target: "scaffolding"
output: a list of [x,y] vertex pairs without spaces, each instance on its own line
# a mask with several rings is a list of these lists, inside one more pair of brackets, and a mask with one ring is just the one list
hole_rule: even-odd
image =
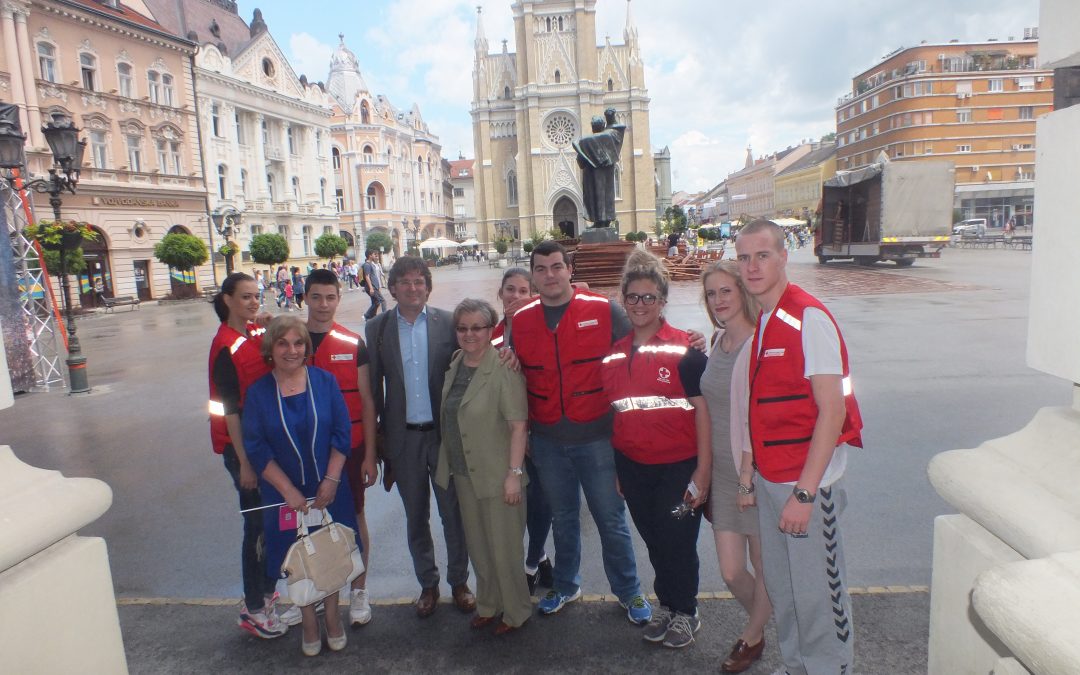
[[50,286],[34,243],[23,234],[28,222],[27,214],[31,207],[25,204],[19,193],[11,188],[7,182],[0,180],[0,206],[3,210],[2,222],[6,222],[13,255],[22,312],[33,364],[34,391],[48,391],[54,387],[65,387],[65,382],[61,368],[62,358],[59,347],[61,335]]

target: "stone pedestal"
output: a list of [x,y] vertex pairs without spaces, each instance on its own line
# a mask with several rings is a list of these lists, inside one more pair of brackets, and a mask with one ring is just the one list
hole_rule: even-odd
[[594,244],[614,242],[619,240],[619,235],[615,228],[611,227],[604,227],[602,228],[587,228],[580,235],[579,240],[581,244]]

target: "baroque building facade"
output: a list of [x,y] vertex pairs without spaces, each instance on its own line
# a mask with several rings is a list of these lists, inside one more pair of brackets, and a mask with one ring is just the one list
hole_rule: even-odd
[[615,203],[620,232],[654,229],[657,185],[649,134],[649,102],[637,33],[628,2],[623,44],[612,44],[610,39],[596,46],[596,0],[516,0],[513,5],[515,52],[510,52],[504,39],[501,52],[490,53],[479,12],[474,47],[472,120],[475,152],[476,229],[481,242],[491,242],[499,237],[526,238],[558,228],[568,236],[578,236],[587,226],[573,141],[591,133],[590,122],[594,116],[602,117],[605,109],[614,107],[618,123],[628,125],[615,175]]
[[347,47],[341,34],[339,45],[331,59],[327,88],[332,98],[333,114],[331,121],[333,189],[342,231],[354,232],[361,249],[369,233],[380,232],[392,237],[394,255],[402,255],[418,242],[433,237],[454,237],[449,164],[442,158],[439,138],[432,133],[415,103],[408,111],[395,107],[385,95],[370,93],[361,72],[358,59]]
[[[251,271],[256,265],[250,260],[249,245],[254,234],[281,233],[290,246],[289,265],[304,267],[319,260],[314,251],[314,241],[323,234],[339,234],[338,215],[334,200],[330,126],[332,98],[322,87],[295,73],[269,31],[258,8],[249,24],[238,16],[236,3],[230,0],[145,0],[155,15],[170,31],[184,34],[199,47],[194,59],[194,77],[210,218],[209,234],[214,240],[214,261],[219,277],[225,272],[225,256],[217,251],[228,241],[235,269]],[[352,243],[353,231],[340,232]]]
[[[73,277],[74,301],[85,307],[97,306],[103,296],[137,296],[145,300],[167,296],[175,284],[191,281],[189,276],[168,269],[153,257],[154,245],[169,232],[186,232],[207,240],[205,193],[193,94],[191,60],[196,45],[164,28],[139,2],[140,12],[115,0],[3,0],[0,9],[2,48],[0,52],[0,99],[17,104],[27,141],[27,170],[38,176],[46,174],[53,160],[39,128],[57,115],[72,119],[88,143],[77,194],[63,194],[62,217],[90,222],[100,239],[83,243],[86,271]],[[48,206],[40,197],[35,205],[36,218],[53,218]],[[196,270],[200,284],[214,283],[209,266]]]

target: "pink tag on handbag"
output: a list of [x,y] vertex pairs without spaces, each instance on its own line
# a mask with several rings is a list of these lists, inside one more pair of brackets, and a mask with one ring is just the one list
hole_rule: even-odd
[[286,505],[279,507],[279,528],[281,531],[296,530],[298,526],[297,512]]

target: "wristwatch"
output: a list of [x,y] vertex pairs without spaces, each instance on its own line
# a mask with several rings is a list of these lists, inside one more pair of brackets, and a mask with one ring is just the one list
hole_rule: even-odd
[[509,470],[513,475],[519,476],[523,475],[524,471],[522,467],[518,466],[519,467],[510,467]]
[[813,493],[808,490],[796,486],[793,490],[793,493],[796,499],[800,503],[813,503],[816,497],[816,493]]

